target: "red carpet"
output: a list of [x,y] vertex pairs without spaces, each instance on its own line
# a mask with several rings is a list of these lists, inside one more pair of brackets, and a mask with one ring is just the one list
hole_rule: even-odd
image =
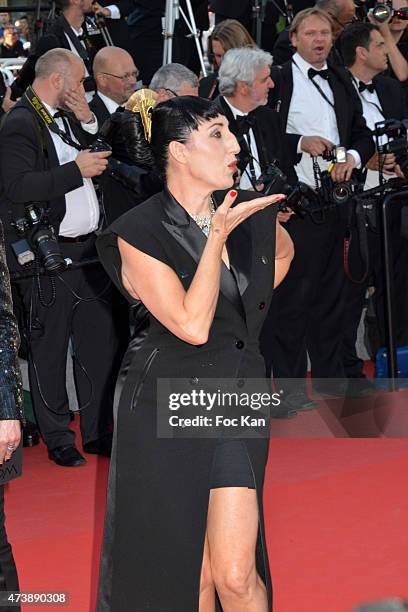
[[[408,597],[408,441],[396,439],[301,439],[296,437],[272,439],[265,491],[265,504],[269,550],[275,593],[275,612],[349,612],[356,603],[396,595]],[[102,531],[108,461],[90,456],[86,467],[69,469],[56,466],[47,459],[45,447],[41,445],[24,451],[24,477],[9,484],[6,503],[8,533],[14,549],[22,590],[40,592],[68,592],[71,600],[67,607],[48,606],[34,607],[24,606],[22,610],[69,610],[75,612],[94,611],[100,546]],[[317,423],[323,417],[317,412],[314,418]],[[296,427],[294,422],[286,425],[289,429]],[[284,426],[280,423],[280,435],[284,434]],[[180,612],[156,610],[151,612]],[[312,418],[311,414],[298,417]]]

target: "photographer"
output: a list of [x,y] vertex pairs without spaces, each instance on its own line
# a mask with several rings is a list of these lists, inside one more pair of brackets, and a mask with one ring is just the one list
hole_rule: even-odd
[[116,47],[106,47],[99,50],[95,57],[93,64],[93,72],[95,79],[97,90],[90,104],[90,108],[94,113],[98,120],[99,126],[102,127],[103,123],[127,101],[135,90],[137,81],[138,71],[131,56],[126,50]]
[[[375,124],[386,119],[401,120],[407,118],[407,112],[403,88],[400,82],[382,74],[387,65],[387,50],[384,39],[377,26],[369,23],[357,23],[346,29],[341,39],[343,55],[350,72],[353,84],[360,98],[366,123],[371,130],[375,129]],[[343,361],[347,376],[359,378],[363,377],[363,361],[357,357],[355,347],[358,328],[364,303],[367,286],[374,283],[375,287],[374,300],[375,302],[379,337],[385,342],[383,303],[383,272],[381,262],[381,249],[378,231],[370,231],[378,217],[376,213],[376,218],[368,223],[369,273],[364,283],[348,282],[348,295],[346,313],[345,335],[343,342]],[[406,271],[408,264],[408,242],[401,237],[401,208],[397,207],[392,212],[393,221],[391,235],[394,259],[394,279],[397,319],[397,332],[398,344],[402,345],[408,342],[407,332],[408,290],[406,278]],[[370,189],[380,184],[379,168],[381,168],[386,178],[395,177],[396,159],[394,154],[380,155],[376,152],[366,165],[367,171],[365,188]],[[354,277],[361,278],[361,270],[364,266],[359,255],[359,237],[356,227],[352,227],[352,247],[349,252],[349,265]]]
[[[334,64],[338,64],[343,66],[343,60],[337,44],[337,40],[344,28],[355,20],[355,16],[356,8],[354,0],[318,0],[313,7],[325,12],[331,18],[333,25],[333,35],[334,43],[330,52],[329,59]],[[281,65],[290,60],[294,52],[294,48],[291,43],[290,38],[290,28],[286,28],[278,37],[272,51],[274,65]]]
[[[108,152],[78,151],[90,136],[84,129],[91,133],[97,131],[97,124],[85,100],[83,84],[85,69],[82,61],[68,50],[54,49],[41,56],[36,65],[36,77],[33,85],[7,115],[3,122],[0,134],[0,209],[6,233],[9,266],[15,277],[22,273],[24,278],[15,283],[24,303],[27,320],[25,332],[28,340],[30,389],[37,421],[51,459],[60,465],[68,467],[82,465],[85,460],[74,445],[74,432],[69,429],[70,415],[65,384],[66,361],[69,341],[73,344],[75,381],[81,413],[82,446],[86,452],[109,454],[112,414],[113,387],[117,365],[117,338],[111,305],[111,285],[99,264],[82,267],[86,262],[95,258],[95,235],[99,222],[99,205],[91,179],[106,169]],[[22,243],[36,255],[37,263],[25,268],[20,264]],[[59,273],[64,257],[73,261],[72,269]],[[58,263],[57,272],[41,274],[38,266],[49,268]]]
[[92,29],[86,19],[86,15],[92,12],[92,0],[84,0],[80,2],[76,0],[56,0],[55,5],[58,16],[47,28],[44,35],[39,39],[34,53],[30,54],[17,77],[12,85],[14,99],[20,97],[28,86],[32,84],[35,77],[35,66],[38,58],[48,51],[55,48],[63,48],[69,50],[82,59],[85,65],[86,77],[84,85],[89,101],[92,97],[95,88],[95,84],[92,77],[92,60],[98,49],[104,45],[98,30]]
[[271,55],[259,49],[239,48],[229,50],[225,55],[219,71],[219,88],[221,95],[214,101],[222,113],[228,118],[230,131],[237,137],[240,147],[240,151],[237,157],[241,189],[252,189],[261,191],[263,186],[258,183],[261,174],[266,171],[268,164],[274,160],[278,159],[281,170],[291,178],[296,180],[279,115],[266,106],[269,92],[274,85],[270,77]]
[[401,8],[406,10],[407,4],[406,0],[393,0],[388,3],[383,3],[388,7],[390,15],[386,21],[379,21],[372,12],[368,12],[368,18],[371,23],[377,26],[384,39],[386,45],[390,67],[393,75],[402,82],[408,81],[408,63],[406,55],[406,37],[404,37],[407,22],[406,19],[401,19],[393,12]]
[[[291,147],[303,156],[295,168],[298,178],[314,188],[316,163],[321,171],[329,168],[329,162],[323,161],[322,156],[336,144],[346,148],[345,162],[332,164],[331,176],[333,183],[350,180],[353,171],[365,165],[374,152],[374,144],[361,112],[361,105],[344,69],[328,65],[327,60],[333,41],[332,21],[325,12],[313,8],[297,13],[291,25],[291,41],[296,50],[295,57],[281,68],[272,68],[272,75],[275,85],[272,95],[284,122]],[[343,231],[346,206],[326,209],[317,224],[312,218],[298,219],[293,216],[286,226],[295,244],[295,257],[288,275],[274,295],[276,315],[280,324],[275,329],[273,340],[265,349],[273,365],[274,375],[279,378],[305,378],[307,371],[307,351],[310,357],[314,379],[342,378],[344,374],[341,350],[345,279],[343,268]],[[326,383],[320,383],[318,391],[327,391]]]

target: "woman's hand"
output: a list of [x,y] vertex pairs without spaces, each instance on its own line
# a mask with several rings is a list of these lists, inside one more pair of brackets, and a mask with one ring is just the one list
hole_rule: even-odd
[[222,203],[217,209],[212,219],[209,233],[225,242],[229,235],[237,226],[255,213],[263,209],[272,204],[276,204],[282,201],[287,197],[283,194],[274,194],[258,198],[238,204],[234,208],[232,205],[238,194],[236,190],[230,190]]
[[0,465],[11,458],[12,454],[19,444],[21,436],[21,428],[20,421],[16,420],[0,420]]

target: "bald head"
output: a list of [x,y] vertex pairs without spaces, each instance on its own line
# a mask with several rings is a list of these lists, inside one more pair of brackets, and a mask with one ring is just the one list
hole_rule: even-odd
[[121,48],[112,46],[103,48],[95,55],[93,66],[93,71],[97,86],[98,91],[113,100],[118,104],[124,104],[132,94],[135,89],[137,78],[137,69],[131,56],[128,52]]

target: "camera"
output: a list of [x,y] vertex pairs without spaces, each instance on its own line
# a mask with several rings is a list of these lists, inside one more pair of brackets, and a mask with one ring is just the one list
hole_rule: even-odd
[[[400,166],[405,178],[408,178],[408,119],[401,120],[389,119],[376,123],[373,131],[376,141],[376,148],[379,154],[394,154],[396,159],[396,163]],[[387,141],[380,144],[380,139],[382,139],[386,137]]]
[[20,265],[26,266],[31,264],[37,257],[40,263],[48,273],[53,273],[61,271],[66,268],[66,262],[62,254],[52,226],[49,222],[44,209],[36,202],[31,202],[24,205],[25,213],[24,217],[18,218],[12,224],[20,238],[17,242],[12,243],[12,248]]
[[341,146],[335,146],[331,149],[325,149],[321,156],[326,161],[334,163],[345,163],[347,160],[347,151],[345,147]]
[[354,195],[360,188],[360,184],[352,180],[334,183],[328,170],[320,173],[320,186],[318,190],[318,194],[321,199],[322,205],[323,207],[326,203],[330,203],[334,205],[345,205]]
[[99,152],[112,151],[112,147],[110,146],[108,142],[99,136],[95,139],[95,141],[90,145],[92,146],[86,147],[91,151],[89,152],[95,153]]
[[276,164],[276,161],[268,164],[265,170],[257,181],[264,184],[264,189],[263,193],[267,195],[271,193],[272,187],[278,193],[282,193],[287,196],[286,200],[278,205],[278,210],[286,212],[289,208],[302,219],[306,213],[306,206],[308,201],[316,200],[316,194],[306,183],[298,182],[295,186],[288,184],[286,175],[282,172]]
[[401,20],[408,20],[408,7],[402,7],[398,9],[394,9],[392,5],[392,0],[387,0],[384,2],[378,2],[375,0],[355,0],[358,15],[360,19],[364,20],[369,12],[372,14],[377,22],[382,23],[386,22],[391,17],[395,17]]

